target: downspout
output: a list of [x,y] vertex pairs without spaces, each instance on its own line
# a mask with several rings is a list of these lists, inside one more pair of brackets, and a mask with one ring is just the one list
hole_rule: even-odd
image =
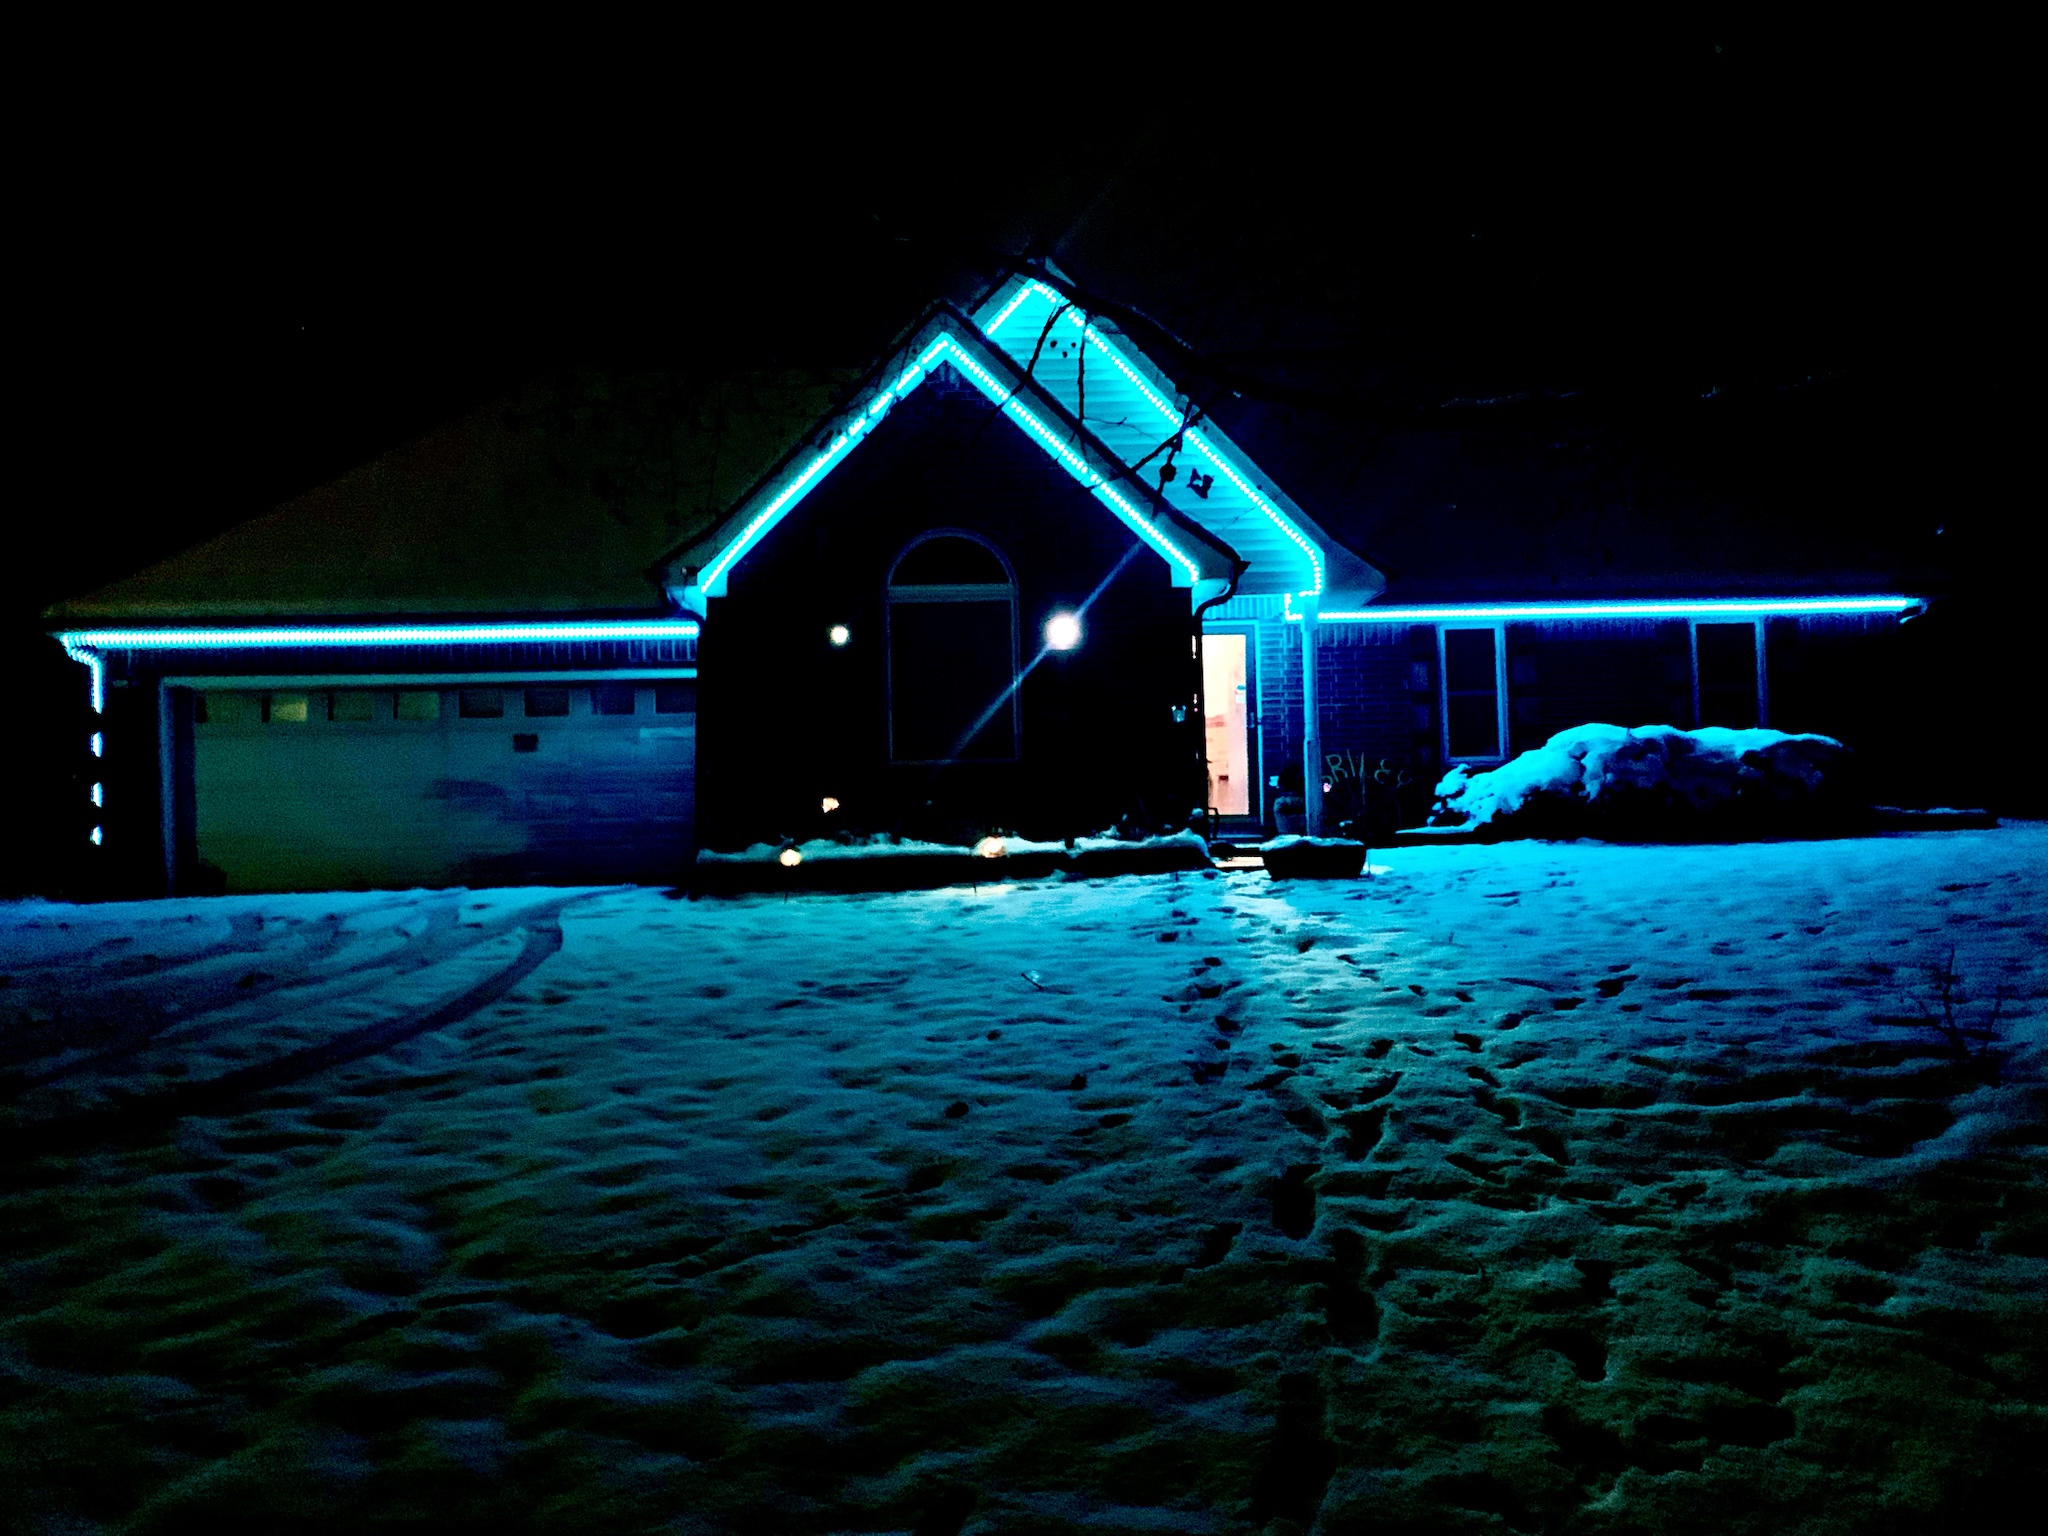
[[1213,842],[1216,834],[1216,818],[1209,789],[1211,781],[1207,756],[1206,711],[1206,677],[1202,649],[1204,615],[1210,609],[1231,599],[1247,566],[1242,560],[1233,560],[1228,584],[1222,593],[1197,605],[1193,617],[1196,718],[1201,802],[1206,829],[1205,840]]
[[1317,649],[1317,630],[1320,604],[1319,595],[1309,595],[1301,603],[1302,653],[1303,749],[1305,827],[1310,836],[1323,835],[1323,757],[1321,747],[1316,669]]

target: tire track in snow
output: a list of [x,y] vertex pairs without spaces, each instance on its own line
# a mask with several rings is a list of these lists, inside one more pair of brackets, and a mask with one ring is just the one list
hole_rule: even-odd
[[571,905],[612,891],[584,892],[524,910],[513,925],[526,929],[526,941],[511,963],[442,1004],[355,1029],[329,1040],[233,1071],[60,1120],[0,1130],[0,1160],[40,1155],[112,1135],[151,1131],[186,1115],[218,1113],[249,1094],[294,1083],[324,1070],[386,1050],[429,1031],[457,1023],[504,997],[562,947],[564,939],[560,923],[561,912]]

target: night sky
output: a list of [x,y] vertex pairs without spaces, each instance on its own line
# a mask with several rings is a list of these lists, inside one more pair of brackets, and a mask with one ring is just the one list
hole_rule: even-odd
[[[1007,257],[1049,254],[1107,301],[1134,306],[1188,341],[1211,383],[1369,425],[1443,411],[1460,429],[1515,428],[1562,396],[1579,424],[1620,420],[1694,464],[1931,539],[1962,588],[2014,565],[2000,471],[2021,430],[2007,359],[2023,349],[2018,110],[1991,39],[1809,37],[1706,27],[1672,36],[1315,43],[1217,65],[1103,41],[1100,64],[1014,51],[980,88],[972,50],[901,70],[902,84],[785,72],[772,103],[734,78],[708,95],[684,68],[652,91],[636,75],[548,83],[526,67],[201,88],[102,79],[34,146],[18,240],[32,271],[18,357],[32,493],[15,507],[19,557],[0,566],[10,654],[40,688],[65,676],[35,637],[37,612],[257,513],[536,375],[569,364],[705,371],[735,362],[864,362],[936,292],[961,292]],[[43,795],[51,770],[15,761]],[[943,76],[953,96],[906,83]]]

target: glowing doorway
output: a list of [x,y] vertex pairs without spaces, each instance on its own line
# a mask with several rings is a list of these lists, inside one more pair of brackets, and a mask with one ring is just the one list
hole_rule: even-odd
[[1247,635],[1240,633],[1205,633],[1202,640],[1205,708],[1205,728],[1209,781],[1209,803],[1216,815],[1227,817],[1253,815]]

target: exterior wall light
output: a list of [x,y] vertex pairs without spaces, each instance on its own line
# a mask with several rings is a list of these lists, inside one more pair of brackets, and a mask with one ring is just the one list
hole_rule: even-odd
[[821,813],[828,814],[838,809],[841,803],[836,797],[826,796],[821,799]]
[[1076,648],[1082,639],[1082,626],[1078,615],[1061,611],[1047,620],[1044,630],[1045,642],[1050,650],[1067,651]]
[[1007,850],[1003,838],[996,836],[985,836],[974,846],[973,853],[977,856],[987,858],[996,858],[1004,856]]
[[793,868],[801,863],[803,857],[800,851],[794,847],[788,847],[781,850],[778,856],[778,861],[784,868]]
[[828,631],[828,638],[831,645],[835,648],[843,648],[850,642],[850,629],[844,624],[834,624]]

